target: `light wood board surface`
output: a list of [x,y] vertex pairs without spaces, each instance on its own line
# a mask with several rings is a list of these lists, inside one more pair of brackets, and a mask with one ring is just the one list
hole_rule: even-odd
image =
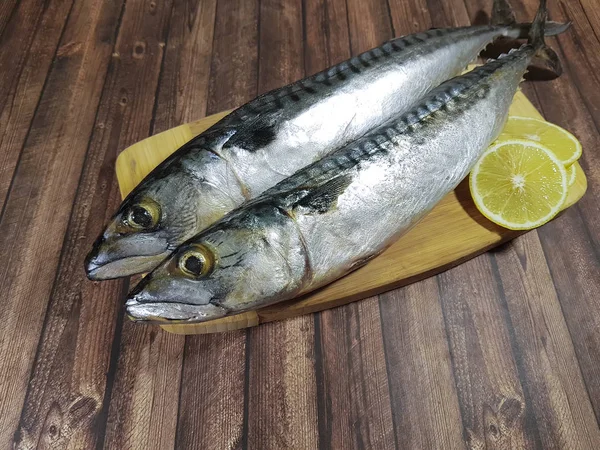
[[[466,179],[458,188],[446,197],[416,226],[383,253],[363,267],[321,289],[303,297],[263,308],[199,324],[183,324],[161,325],[166,331],[179,334],[202,334],[219,332],[255,326],[261,323],[284,319],[339,306],[417,281],[450,268],[521,234],[495,225],[480,214],[471,199]],[[227,111],[173,128],[143,140],[125,149],[117,158],[116,169],[121,194],[123,198],[157,165],[182,145],[214,124],[230,111]],[[517,92],[509,113],[513,115],[542,118],[540,114],[522,93]],[[569,207],[582,197],[587,187],[587,180],[578,163],[576,184],[571,187],[565,208]]]

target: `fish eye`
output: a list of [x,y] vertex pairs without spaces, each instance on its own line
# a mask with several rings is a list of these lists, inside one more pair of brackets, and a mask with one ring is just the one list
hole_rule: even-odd
[[146,230],[155,227],[158,223],[160,219],[160,208],[157,203],[149,199],[145,199],[131,206],[127,212],[124,218],[125,223],[130,227],[137,230]]
[[212,252],[204,246],[200,245],[195,245],[189,249],[188,249],[181,254],[178,259],[178,268],[186,275],[197,278],[204,276],[211,272],[214,264],[214,260]]

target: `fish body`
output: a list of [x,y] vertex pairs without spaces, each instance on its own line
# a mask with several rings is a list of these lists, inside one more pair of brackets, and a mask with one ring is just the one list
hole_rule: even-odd
[[[202,134],[185,145],[152,171],[125,200],[105,230],[95,243],[85,262],[87,276],[92,279],[108,279],[151,270],[178,246],[246,201],[252,199],[300,169],[316,161],[338,148],[362,136],[370,130],[405,111],[427,92],[458,73],[489,43],[500,36],[521,37],[529,25],[489,25],[447,29],[438,29],[398,38],[315,75],[263,95],[236,110]],[[553,32],[559,33],[564,30],[557,25]]]
[[407,113],[382,125],[358,140],[312,164],[265,192],[258,198],[237,209],[183,245],[133,290],[127,303],[128,315],[139,320],[204,321],[290,299],[326,285],[362,265],[380,253],[422,218],[465,177],[482,153],[501,131],[508,114],[508,110],[522,77],[537,49],[528,43],[519,49],[439,86]]

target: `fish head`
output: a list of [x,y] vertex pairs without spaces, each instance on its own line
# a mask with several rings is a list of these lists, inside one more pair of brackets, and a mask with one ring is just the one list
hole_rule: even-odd
[[160,322],[182,321],[187,322],[200,322],[255,308],[272,302],[290,298],[300,285],[306,270],[306,259],[303,248],[299,243],[297,232],[285,217],[276,217],[264,212],[258,215],[248,214],[238,220],[222,221],[181,246],[133,289],[126,303],[127,313],[133,320]]
[[88,278],[95,280],[111,279],[149,271],[153,269],[181,243],[195,234],[201,225],[198,221],[198,205],[201,201],[202,193],[185,178],[172,176],[152,180],[153,183],[141,184],[125,199],[102,233],[95,242],[85,261],[85,268]]

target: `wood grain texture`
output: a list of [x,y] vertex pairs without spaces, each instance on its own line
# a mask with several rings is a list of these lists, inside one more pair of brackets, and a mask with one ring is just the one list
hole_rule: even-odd
[[[515,240],[499,251],[491,253],[492,264],[501,283],[509,319],[515,358],[524,388],[529,392],[526,407],[532,411],[536,421],[540,440],[544,448],[551,448],[557,442],[561,448],[593,448],[600,440],[600,433],[579,367],[570,337],[537,234],[531,233]],[[543,302],[535,301],[542,298]]]
[[394,434],[395,429],[392,416],[388,375],[382,336],[378,299],[374,297],[355,304],[350,308],[338,308],[321,313],[316,320],[318,325],[316,332],[320,334],[317,353],[320,360],[317,367],[322,370],[317,375],[320,379],[317,399],[320,403],[319,426],[320,433],[319,440],[320,448],[335,448],[352,449],[375,448],[383,449],[394,448],[398,438],[405,442],[406,436],[399,437]]
[[[40,8],[37,0],[25,0],[13,5],[12,14],[2,17],[1,12],[4,7],[8,8],[11,2],[3,2],[0,6],[0,48],[11,50],[0,52],[0,67],[11,69],[0,71],[0,151],[0,211],[3,206],[26,138],[52,61],[57,54],[57,46],[73,4],[73,0],[56,0],[48,3],[47,8]],[[63,41],[64,49],[74,44]],[[3,22],[7,27],[2,34]]]
[[[184,337],[171,336],[148,329],[138,329],[126,321],[121,331],[121,342],[119,364],[116,371],[104,447],[109,448],[171,448],[175,445],[184,347]],[[164,47],[164,56],[160,71],[158,91],[152,121],[153,132],[162,130],[195,114],[200,117],[206,110],[209,71],[212,49],[216,2],[204,2],[197,6],[185,1],[174,1],[172,11],[165,10],[164,14],[169,17],[169,30]],[[182,80],[193,80],[189,84]]]
[[304,63],[305,75],[312,75],[326,68],[339,63],[351,57],[349,36],[347,4],[345,0],[321,0],[310,2],[304,2],[303,16],[305,40],[304,51]]
[[[247,371],[246,332],[237,332],[211,336],[187,337],[183,355],[184,359],[179,401],[179,415],[175,448],[198,449],[234,449],[245,448],[247,440],[247,390],[248,382]],[[257,95],[258,76],[258,46],[259,0],[240,0],[217,3],[208,98],[208,114],[238,106],[250,100]]]
[[427,0],[428,8],[431,18],[432,27],[448,27],[467,26],[471,23],[465,3],[463,0],[452,0],[448,1],[440,0]]
[[[411,2],[407,2],[395,0],[388,1],[391,21],[395,35],[400,36],[417,32],[428,29],[432,27],[432,19],[425,0],[418,0]],[[444,23],[444,26],[453,26],[450,24]],[[432,8],[432,10],[439,10],[439,8]]]
[[462,418],[463,436],[469,449],[485,448],[536,448],[537,430],[532,424],[531,409],[526,407],[526,399],[512,351],[509,331],[504,316],[504,306],[500,301],[501,295],[489,263],[484,256],[472,260],[439,276],[440,294],[448,337],[454,375]]
[[0,37],[2,34],[7,24],[14,13],[18,4],[18,0],[6,0],[0,4]]
[[[113,167],[119,151],[147,136],[240,105],[262,92],[328,66],[393,37],[431,26],[464,25],[488,20],[490,0],[295,0],[287,3],[271,0],[0,0],[0,211],[0,289],[3,332],[0,342],[0,448],[175,448],[180,449],[313,448],[563,448],[600,449],[600,303],[600,153],[599,72],[600,17],[594,0],[550,0],[550,18],[574,22],[569,32],[547,41],[560,55],[566,72],[557,80],[524,84],[523,91],[547,119],[572,131],[585,146],[581,164],[590,182],[583,199],[554,221],[464,265],[405,288],[317,314],[244,331],[183,337],[124,321],[121,307],[127,282],[87,282],[81,266],[84,255],[120,199]],[[537,6],[537,0],[513,0],[518,20],[530,20]],[[193,126],[180,128],[183,142],[199,131]]]
[[175,448],[201,450],[239,449],[247,448],[248,412],[247,392],[248,374],[245,366],[246,356],[246,339],[244,330],[216,335],[196,336],[186,336],[185,355],[179,400],[179,410]]
[[314,323],[308,315],[248,330],[248,351],[249,355],[247,381],[247,448],[271,449],[292,448],[315,449],[318,445],[317,393],[314,360]]
[[[80,42],[79,46],[56,56],[16,170],[0,223],[0,253],[9,256],[0,276],[0,296],[5,300],[0,315],[5,330],[0,341],[0,377],[4,400],[0,417],[0,447],[9,448],[21,414],[22,424],[15,436],[17,444],[30,448],[36,443],[66,438],[68,433],[56,434],[63,426],[75,429],[90,418],[90,410],[101,409],[103,395],[84,390],[79,398],[71,398],[64,388],[62,376],[52,384],[46,377],[53,368],[56,347],[71,348],[91,342],[62,341],[59,335],[50,344],[48,352],[38,349],[35,369],[40,378],[39,382],[28,382],[46,310],[56,277],[62,245],[88,144],[112,46],[110,41],[119,12],[119,4],[102,5],[99,1],[74,5],[60,42],[62,48],[73,42]],[[88,360],[82,367],[73,366],[65,350],[65,364],[57,371],[68,376],[66,383],[77,382],[81,374],[77,370],[87,368]],[[63,338],[73,333],[72,315],[58,306],[58,314],[67,334]],[[48,391],[64,400],[59,406],[50,400],[43,414],[37,415]],[[46,322],[45,333],[53,331],[54,322]],[[80,307],[78,294],[67,297]],[[87,322],[92,328],[99,323]],[[29,393],[23,407],[26,389]],[[93,368],[90,374],[99,374]]]
[[393,32],[391,19],[389,13],[389,6],[386,0],[374,0],[366,2],[361,0],[347,0],[347,10],[348,24],[350,39],[350,48],[353,55],[357,55],[374,47],[379,45],[393,37]]
[[[89,69],[91,74],[101,73],[102,77],[86,77],[99,83],[97,94],[104,84],[99,110],[96,104],[89,108],[90,119],[96,121],[89,146],[87,140],[81,148],[87,155],[68,229],[46,319],[46,325],[40,343],[36,365],[32,373],[27,400],[18,434],[18,445],[23,448],[33,447],[41,438],[58,447],[89,448],[102,444],[110,394],[110,382],[107,373],[115,369],[110,350],[117,351],[121,326],[117,326],[120,309],[119,301],[128,285],[120,281],[105,283],[88,283],[81,268],[81,262],[98,232],[100,224],[106,221],[118,203],[118,191],[114,185],[111,167],[118,150],[148,135],[162,55],[162,44],[166,33],[171,2],[163,2],[153,6],[144,2],[127,3],[125,7],[119,2],[96,4],[84,2],[78,4],[92,9],[99,17],[94,33],[101,33],[103,49],[89,45],[88,59],[103,66]],[[81,124],[83,112],[75,108],[69,122]],[[83,10],[78,15],[87,26],[90,12]],[[121,14],[120,28],[116,30]],[[65,175],[56,170],[56,176]],[[64,149],[71,148],[63,142]]]
[[457,449],[463,448],[461,414],[439,296],[438,284],[434,277],[400,290],[382,294],[380,298],[381,316],[387,364],[387,373],[393,414],[396,442],[401,443],[400,448],[432,448]]

